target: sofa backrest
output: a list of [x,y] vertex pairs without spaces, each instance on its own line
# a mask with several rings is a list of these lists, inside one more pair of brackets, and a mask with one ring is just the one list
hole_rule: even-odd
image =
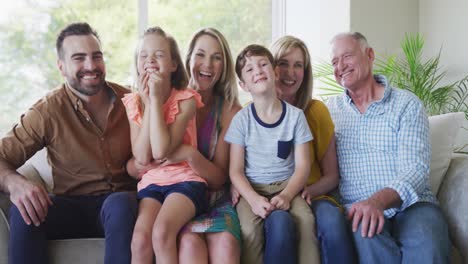
[[35,172],[37,172],[42,179],[45,184],[46,189],[50,192],[53,190],[54,185],[51,166],[49,165],[47,156],[47,152],[46,148],[43,148],[34,155],[21,167],[17,170],[21,173],[31,171],[30,167],[34,168]]
[[460,113],[451,113],[429,117],[430,134],[432,151],[430,169],[430,179],[431,189],[435,195],[437,195],[442,181],[450,164],[456,138],[461,126],[462,122],[464,119],[464,113],[458,112]]

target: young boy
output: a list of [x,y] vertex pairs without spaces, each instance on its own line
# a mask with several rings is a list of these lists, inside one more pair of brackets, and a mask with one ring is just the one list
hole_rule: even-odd
[[[274,59],[270,52],[261,45],[249,45],[237,57],[235,70],[240,80],[240,87],[252,95],[253,102],[237,113],[233,119],[224,140],[231,144],[230,151],[230,179],[241,196],[236,208],[240,219],[243,244],[242,263],[297,263],[296,228],[286,226],[274,227],[269,218],[276,214],[291,214],[298,227],[299,263],[319,263],[318,246],[315,236],[315,219],[305,200],[300,197],[300,192],[305,185],[309,172],[310,164],[308,142],[313,139],[303,112],[299,109],[277,98],[275,86]],[[264,232],[266,238],[265,253],[262,260]],[[282,244],[283,240],[291,243]],[[274,220],[278,225],[280,220]]]

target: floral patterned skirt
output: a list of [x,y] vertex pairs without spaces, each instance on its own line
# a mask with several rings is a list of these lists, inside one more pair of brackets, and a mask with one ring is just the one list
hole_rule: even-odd
[[210,192],[209,195],[210,206],[208,212],[198,216],[195,218],[184,227],[183,232],[206,233],[220,232],[229,231],[239,242],[241,241],[240,232],[240,223],[235,209],[232,204],[230,196],[229,187],[226,187],[221,190],[214,192]]

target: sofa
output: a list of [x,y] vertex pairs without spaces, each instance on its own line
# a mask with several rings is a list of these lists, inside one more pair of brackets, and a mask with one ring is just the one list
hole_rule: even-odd
[[[453,153],[458,144],[467,144],[468,136],[457,143],[457,133],[467,130],[462,128],[462,122],[465,121],[463,113],[453,113],[443,115],[430,117],[430,126],[432,150],[431,169],[430,180],[432,189],[439,199],[441,207],[449,223],[450,236],[452,243],[452,263],[468,263],[468,195],[463,194],[468,188],[468,155]],[[104,240],[97,238],[73,239],[48,241],[48,247],[51,263],[66,263],[70,264],[79,263],[103,263],[104,253]],[[44,184],[49,191],[53,188],[51,171],[47,164],[46,151],[42,150],[25,163],[18,171],[27,178],[39,184]],[[7,263],[8,259],[8,239],[9,235],[8,210],[11,204],[7,195],[0,193],[0,264]]]

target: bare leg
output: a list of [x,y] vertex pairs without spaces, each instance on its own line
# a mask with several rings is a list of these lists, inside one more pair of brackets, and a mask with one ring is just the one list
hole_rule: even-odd
[[152,238],[154,251],[156,255],[157,264],[174,263],[178,263],[177,246],[177,236],[182,226],[195,216],[195,207],[192,201],[184,195],[179,193],[172,193],[166,198],[157,218],[153,228],[153,236]]
[[140,201],[139,206],[138,215],[133,233],[131,245],[132,257],[132,263],[153,263],[152,231],[158,212],[161,207],[161,203],[155,199],[149,198],[145,198]]
[[194,264],[198,263],[203,264],[208,263],[208,249],[206,244],[205,235],[201,233],[184,232],[179,235],[179,262],[183,264],[187,263]]
[[209,255],[210,263],[231,263],[236,264],[240,263],[240,245],[238,240],[229,232],[225,231],[226,232],[211,233],[207,233],[206,236],[208,247],[208,251]]

